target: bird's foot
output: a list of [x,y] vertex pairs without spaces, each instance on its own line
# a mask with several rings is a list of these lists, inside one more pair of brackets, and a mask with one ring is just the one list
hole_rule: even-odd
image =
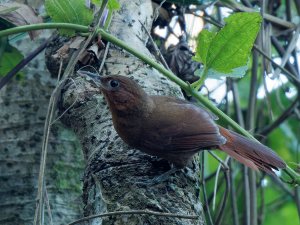
[[170,180],[170,176],[180,170],[180,169],[174,167],[169,170],[158,176],[152,179],[144,180],[135,182],[135,184],[139,185],[148,186],[152,186],[163,183],[164,182],[168,180],[169,178]]

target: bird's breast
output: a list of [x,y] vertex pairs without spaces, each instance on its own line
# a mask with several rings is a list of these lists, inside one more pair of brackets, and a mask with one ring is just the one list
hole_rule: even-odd
[[137,147],[139,143],[139,141],[141,134],[141,122],[139,118],[123,117],[124,118],[120,117],[114,118],[113,116],[113,123],[114,127],[118,134],[124,142],[133,147]]

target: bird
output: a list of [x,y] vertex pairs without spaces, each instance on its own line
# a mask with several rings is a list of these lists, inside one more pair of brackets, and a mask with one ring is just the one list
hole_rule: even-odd
[[254,170],[260,170],[275,176],[274,170],[285,169],[286,164],[273,150],[257,141],[250,139],[216,124],[214,115],[203,108],[185,100],[170,96],[148,95],[138,83],[128,77],[120,75],[114,75],[100,76],[90,72],[83,73],[81,74],[90,76],[95,83],[97,83],[99,92],[103,94],[108,104],[112,117],[113,125],[117,133],[126,144],[141,151],[150,155],[165,159],[180,169],[186,167],[196,153],[204,150],[217,149],[224,152],[241,163]]

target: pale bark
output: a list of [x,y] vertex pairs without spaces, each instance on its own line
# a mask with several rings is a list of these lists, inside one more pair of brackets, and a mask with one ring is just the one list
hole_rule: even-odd
[[[54,88],[57,78],[51,78],[45,67],[44,53],[41,53],[38,57],[29,64],[23,71],[24,76],[21,80],[12,79],[0,92],[0,182],[1,186],[0,191],[0,225],[33,224],[36,202],[38,178],[44,126],[50,95]],[[82,176],[83,164],[83,159],[80,145],[73,132],[64,128],[61,123],[56,123],[52,128],[49,143],[45,178],[51,209],[53,220],[53,224],[65,224],[72,221],[81,215],[82,207],[80,197],[82,186],[79,180]],[[41,34],[42,37],[31,42],[28,36],[24,36],[21,41],[11,42],[26,55],[44,41],[45,35]],[[50,224],[46,205],[45,207],[45,224]]]
[[[83,201],[85,206],[84,211],[85,216],[107,212],[126,210],[136,210],[145,209],[162,212],[170,212],[176,214],[199,215],[199,220],[190,220],[174,218],[136,215],[126,215],[91,220],[89,224],[111,224],[203,224],[204,220],[201,203],[199,199],[198,172],[198,166],[195,162],[191,167],[172,175],[164,182],[154,185],[141,185],[136,182],[152,179],[171,169],[167,162],[143,153],[126,145],[119,137],[113,127],[108,107],[102,96],[93,86],[81,77],[76,77],[75,82],[70,82],[66,87],[61,99],[62,112],[72,105],[61,121],[72,128],[80,139],[87,164],[84,177]],[[101,75],[118,74],[130,77],[138,82],[149,94],[168,95],[182,97],[179,87],[175,85],[149,66],[123,50],[111,45],[108,57]],[[151,55],[145,47],[147,36],[140,23],[144,23],[146,27],[150,28],[152,21],[152,13],[151,1],[121,1],[122,6],[120,11],[114,17],[110,32],[145,54]]]

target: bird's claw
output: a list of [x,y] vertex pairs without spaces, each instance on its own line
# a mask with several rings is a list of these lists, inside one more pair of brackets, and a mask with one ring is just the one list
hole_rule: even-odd
[[154,186],[165,182],[169,180],[170,179],[172,174],[177,172],[178,170],[178,169],[174,167],[164,173],[152,179],[144,180],[135,182],[135,184],[145,186]]

